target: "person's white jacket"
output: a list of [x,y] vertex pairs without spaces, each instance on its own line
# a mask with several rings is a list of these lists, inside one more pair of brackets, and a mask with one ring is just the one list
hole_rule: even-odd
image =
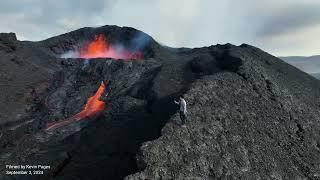
[[187,112],[186,101],[182,98],[180,98],[180,101],[173,101],[177,104],[180,105],[180,111],[184,113],[185,115]]

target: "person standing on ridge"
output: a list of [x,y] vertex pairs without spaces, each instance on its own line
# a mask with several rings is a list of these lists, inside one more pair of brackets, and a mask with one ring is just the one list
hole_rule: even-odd
[[184,95],[180,95],[179,97],[179,101],[174,100],[175,104],[176,104],[180,106],[179,111],[180,117],[182,124],[185,124],[186,122],[186,112],[187,114],[186,102],[183,96]]

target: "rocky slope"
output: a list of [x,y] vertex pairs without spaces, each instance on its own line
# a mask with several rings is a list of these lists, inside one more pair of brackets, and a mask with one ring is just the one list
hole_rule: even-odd
[[[0,42],[1,81],[1,89],[5,90],[1,97],[1,115],[0,164],[39,164],[50,165],[51,169],[41,176],[5,176],[5,166],[0,166],[2,179],[76,179],[238,179],[317,179],[320,175],[320,132],[319,110],[320,82],[307,74],[256,48],[248,45],[235,46],[229,44],[193,49],[174,49],[161,46],[149,36],[132,28],[122,28],[114,26],[105,26],[98,28],[85,28],[39,42],[21,42],[16,40],[14,34],[1,34]],[[88,61],[80,58],[68,59],[59,58],[62,54],[75,49],[82,43],[101,33],[105,34],[111,42],[120,42],[127,48],[132,48],[136,34],[142,35],[144,42],[140,49],[145,57],[140,60],[118,60],[107,58],[96,58]],[[84,106],[88,98],[97,90],[102,80],[107,84],[105,95],[101,98],[106,102],[106,108],[100,113],[49,131],[44,130],[45,124],[69,117],[79,112]],[[186,126],[181,126],[173,99],[184,93],[188,104],[188,121]]]
[[[155,141],[144,143],[141,149],[142,151],[138,158],[142,172],[130,176],[126,179],[253,179],[319,179],[319,152],[320,148],[319,139],[319,84],[317,80],[307,75],[271,56],[255,48],[244,45],[240,47],[228,47],[222,62],[238,62],[236,67],[225,66],[224,71],[198,79],[185,94],[189,106],[188,123],[186,127],[181,127],[175,124],[179,121],[177,116],[173,116],[163,129],[161,137]],[[214,48],[210,50],[215,54]]]

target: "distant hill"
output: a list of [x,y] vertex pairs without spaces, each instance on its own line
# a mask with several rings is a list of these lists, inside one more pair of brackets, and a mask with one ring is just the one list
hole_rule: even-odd
[[283,59],[283,60],[292,65],[320,79],[320,55],[315,55],[317,56],[312,56],[308,57],[304,56],[297,56],[279,57],[279,58]]

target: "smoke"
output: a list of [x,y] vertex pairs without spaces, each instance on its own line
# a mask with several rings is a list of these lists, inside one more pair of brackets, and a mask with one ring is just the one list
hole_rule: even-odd
[[87,59],[85,59],[85,62],[84,60],[83,65],[81,69],[84,70],[90,63],[91,62]]
[[63,59],[71,58],[75,58],[80,57],[80,55],[79,51],[75,50],[72,50],[68,51],[61,55],[60,58],[65,58]]
[[138,32],[134,37],[134,38],[131,39],[130,44],[130,49],[135,50],[142,50],[150,43],[151,39],[151,37],[142,32]]
[[138,32],[134,37],[130,39],[126,46],[124,43],[117,42],[115,43],[110,43],[103,34],[95,35],[93,40],[88,42],[82,43],[74,48],[76,50],[71,50],[66,52],[59,57],[62,58],[83,58],[87,59],[96,58],[104,58],[123,59],[127,60],[132,59],[142,59],[144,50],[151,41],[151,37],[142,32]]

